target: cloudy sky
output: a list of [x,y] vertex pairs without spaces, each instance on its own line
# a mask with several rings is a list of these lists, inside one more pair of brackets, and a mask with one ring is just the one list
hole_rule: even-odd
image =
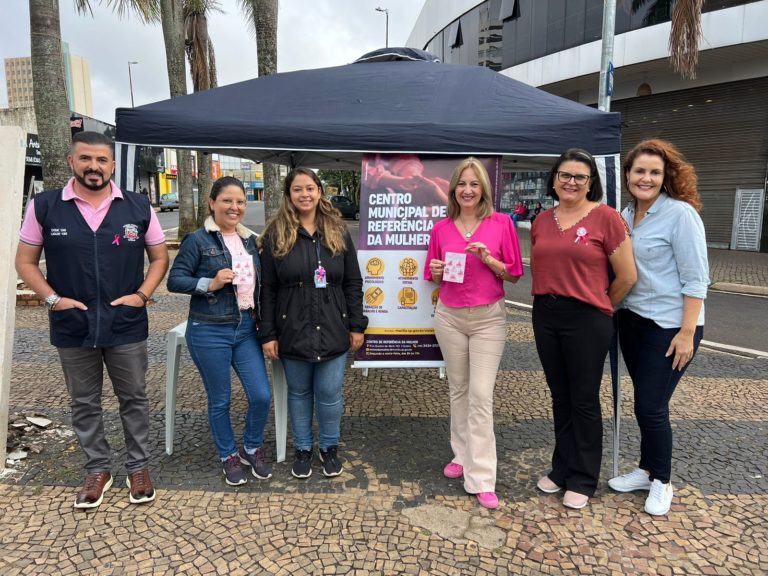
[[[279,7],[278,38],[278,71],[282,72],[347,64],[366,52],[385,46],[385,14],[374,10],[377,6],[389,9],[389,46],[404,46],[425,0],[281,0]],[[169,94],[161,27],[157,25],[141,25],[134,16],[120,21],[107,9],[98,6],[98,0],[92,0],[94,17],[75,14],[74,0],[60,0],[62,39],[69,43],[70,51],[90,60],[94,117],[113,123],[115,108],[131,106],[127,61],[139,61],[132,67],[134,99],[136,106],[168,98]],[[236,0],[220,0],[224,14],[214,14],[209,21],[209,29],[216,51],[219,85],[225,85],[257,77],[256,40],[249,35],[247,23],[241,14]],[[15,10],[8,10],[0,21],[0,59],[30,55],[28,2],[24,0],[6,0],[14,5]],[[0,67],[0,107],[7,107],[4,67]]]

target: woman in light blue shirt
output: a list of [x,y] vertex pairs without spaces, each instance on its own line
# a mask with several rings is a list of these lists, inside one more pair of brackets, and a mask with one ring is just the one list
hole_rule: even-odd
[[702,208],[694,169],[673,145],[661,140],[646,140],[637,145],[627,156],[623,165],[623,178],[633,202],[621,213],[630,228],[638,280],[624,301],[618,315],[620,345],[635,391],[635,413],[641,433],[640,465],[630,473],[609,480],[610,487],[619,492],[649,490],[644,510],[651,515],[666,515],[670,509],[673,493],[671,482],[672,433],[669,416],[669,403],[677,385],[694,355],[703,336],[704,305],[709,279],[709,272],[704,227],[698,212]]

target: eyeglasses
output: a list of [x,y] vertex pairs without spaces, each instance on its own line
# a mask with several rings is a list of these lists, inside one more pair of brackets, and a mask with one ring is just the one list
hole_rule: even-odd
[[572,178],[577,185],[583,185],[587,183],[591,178],[591,176],[583,174],[573,174],[566,172],[558,171],[557,176],[558,180],[562,183],[568,183]]

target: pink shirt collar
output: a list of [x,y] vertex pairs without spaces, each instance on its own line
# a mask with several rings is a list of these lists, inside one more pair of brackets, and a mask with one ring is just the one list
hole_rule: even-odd
[[[84,200],[75,194],[74,187],[74,176],[68,182],[62,191],[62,200],[66,201],[70,200],[79,199]],[[124,199],[121,191],[114,182],[110,180],[111,193],[108,199],[110,202],[116,198]]]

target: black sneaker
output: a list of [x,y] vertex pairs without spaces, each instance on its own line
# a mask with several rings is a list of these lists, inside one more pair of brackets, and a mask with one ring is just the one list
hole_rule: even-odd
[[266,462],[262,448],[257,448],[254,454],[248,454],[243,447],[239,452],[239,456],[241,464],[250,466],[254,477],[265,480],[272,477],[272,466]]
[[291,472],[294,477],[303,479],[311,476],[312,472],[311,466],[313,457],[312,450],[301,450],[297,449],[295,452],[294,461]]
[[340,475],[343,471],[343,467],[338,459],[337,454],[338,446],[331,446],[324,450],[320,449],[319,453],[320,455],[320,459],[323,465],[323,474],[327,477],[332,477]]
[[226,483],[231,486],[238,486],[247,483],[247,476],[241,465],[239,456],[235,454],[228,457],[223,463],[223,471]]

